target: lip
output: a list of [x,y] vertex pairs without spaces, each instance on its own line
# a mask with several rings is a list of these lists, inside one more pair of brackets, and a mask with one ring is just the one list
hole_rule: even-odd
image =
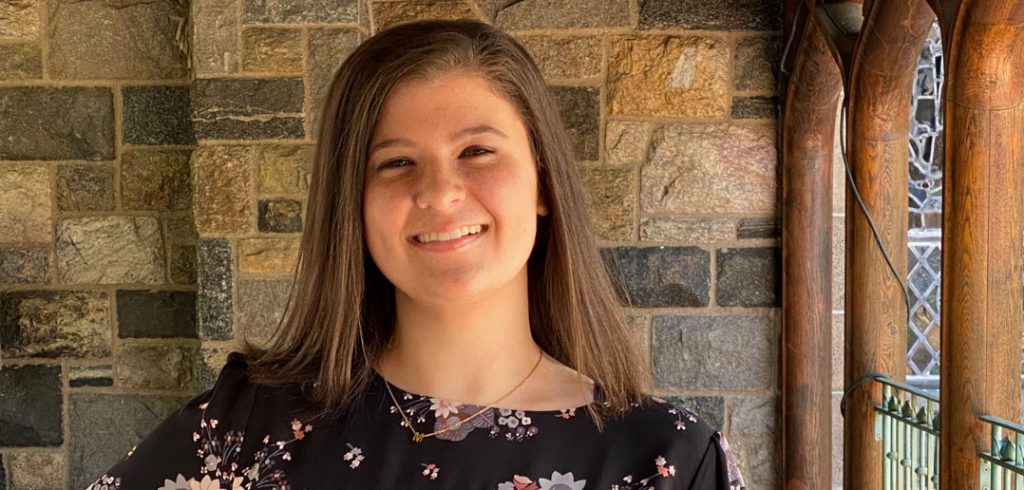
[[[408,238],[408,240],[415,248],[426,251],[433,252],[442,252],[456,250],[469,245],[489,232],[489,226],[481,223],[482,229],[479,233],[463,236],[457,239],[444,241],[436,241],[428,243],[421,243],[415,239],[415,235]],[[459,225],[461,226],[450,227],[445,230],[453,230],[469,225]]]

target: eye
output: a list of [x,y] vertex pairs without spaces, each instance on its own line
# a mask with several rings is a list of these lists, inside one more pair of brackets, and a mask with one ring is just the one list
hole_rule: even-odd
[[395,159],[383,163],[378,166],[378,170],[381,170],[391,168],[398,168],[407,166],[412,164],[412,162],[406,159]]
[[470,157],[474,157],[484,155],[493,152],[485,148],[479,147],[471,147],[463,152],[463,156]]

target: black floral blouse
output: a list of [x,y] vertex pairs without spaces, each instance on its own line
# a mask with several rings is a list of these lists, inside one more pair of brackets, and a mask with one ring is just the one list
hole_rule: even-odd
[[[480,407],[411,393],[390,385],[400,406],[396,407],[378,374],[359,408],[342,417],[309,423],[294,416],[304,404],[298,389],[258,386],[249,382],[243,356],[232,352],[213,389],[204,392],[166,419],[122,460],[90,486],[89,490],[111,489],[182,490],[293,489],[479,489],[516,490],[647,489],[741,489],[745,487],[725,438],[689,411],[652,396],[649,404],[637,405],[623,418],[608,422],[603,433],[596,430],[583,407],[544,411],[492,408],[457,428],[415,443],[398,410],[402,410],[420,432],[431,432],[454,424]],[[595,397],[600,403],[600,390],[595,386]]]

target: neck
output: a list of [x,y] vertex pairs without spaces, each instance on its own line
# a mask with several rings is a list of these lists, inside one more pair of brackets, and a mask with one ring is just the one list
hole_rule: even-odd
[[[530,373],[540,354],[540,348],[534,341],[530,330],[527,289],[524,270],[521,281],[514,281],[504,290],[464,303],[443,303],[418,301],[396,290],[396,327],[390,350],[384,353],[376,369],[391,383],[407,391],[453,401],[483,405],[494,403],[518,385]],[[514,393],[501,401],[505,403],[514,398]],[[528,381],[515,391],[525,389]]]

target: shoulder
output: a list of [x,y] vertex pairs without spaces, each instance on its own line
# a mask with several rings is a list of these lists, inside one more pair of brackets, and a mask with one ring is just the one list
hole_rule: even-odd
[[685,407],[658,396],[648,394],[639,402],[632,405],[630,409],[609,424],[609,429],[617,433],[631,433],[635,435],[644,434],[650,441],[667,443],[692,445],[703,448],[708,445],[716,432],[702,417]]

